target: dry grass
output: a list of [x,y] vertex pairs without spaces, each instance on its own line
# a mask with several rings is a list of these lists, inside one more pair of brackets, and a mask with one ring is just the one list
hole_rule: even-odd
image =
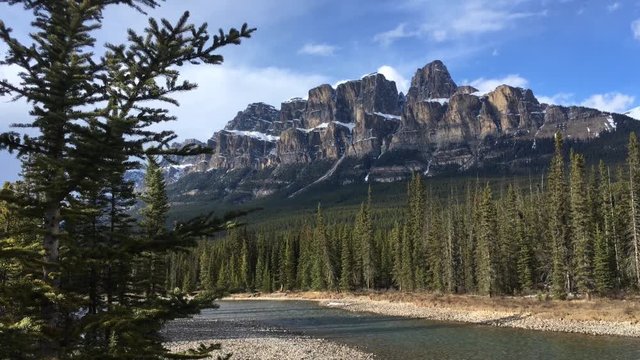
[[[448,295],[418,292],[414,293],[406,293],[394,291],[380,292],[343,293],[327,292],[299,292],[277,293],[261,295],[260,298],[325,300],[332,299],[368,299],[378,301],[386,301],[400,303],[409,303],[428,308],[444,308],[453,310],[472,311],[490,311],[514,313],[527,313],[542,319],[553,319],[582,321],[586,320],[640,323],[640,298],[636,297],[620,300],[616,299],[566,300],[547,300],[534,297],[496,297],[492,298],[472,295]],[[253,298],[256,294],[239,294],[233,298]]]

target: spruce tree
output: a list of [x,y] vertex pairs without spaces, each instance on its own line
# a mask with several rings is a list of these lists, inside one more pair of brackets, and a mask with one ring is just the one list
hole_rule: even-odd
[[[164,178],[162,171],[153,157],[149,157],[145,177],[145,189],[140,198],[146,205],[140,210],[141,220],[140,224],[145,231],[145,235],[151,242],[154,239],[162,238],[166,235],[167,227],[166,222],[169,209],[169,205]],[[163,285],[165,272],[164,265],[165,254],[152,251],[146,251],[141,254],[139,262],[142,268],[140,271],[143,277],[142,281],[148,295],[155,295],[161,293],[165,290]]]
[[402,227],[396,222],[393,227],[390,234],[390,241],[392,246],[393,256],[392,276],[393,282],[397,288],[401,291],[404,289],[403,284],[403,258]]
[[482,193],[479,205],[478,242],[476,250],[476,256],[478,287],[479,293],[483,295],[494,295],[500,293],[497,264],[498,260],[498,247],[496,243],[497,229],[497,218],[495,206],[493,202],[491,189],[487,183]]
[[402,238],[401,242],[402,246],[402,253],[401,260],[402,258],[400,281],[405,291],[412,291],[416,288],[414,276],[414,269],[415,265],[413,256],[414,252],[413,240],[410,234],[409,226],[405,224],[402,228]]
[[595,290],[601,295],[607,295],[612,290],[614,282],[613,270],[612,253],[607,243],[606,238],[600,229],[596,229],[595,236],[594,263],[594,274]]
[[408,206],[407,235],[409,238],[407,245],[412,245],[411,252],[412,250],[411,260],[412,266],[411,270],[412,274],[412,282],[416,288],[424,290],[427,271],[425,240],[425,191],[420,174],[414,173],[408,185]]
[[630,217],[632,241],[631,247],[633,250],[633,260],[635,275],[636,286],[640,288],[640,150],[636,134],[632,132],[629,137],[628,154],[628,161],[630,210],[629,219]]
[[445,238],[443,228],[443,223],[442,216],[443,210],[432,204],[429,209],[429,224],[426,231],[426,252],[425,256],[427,261],[416,266],[425,266],[426,270],[425,283],[426,288],[441,292],[445,290],[445,264],[448,260],[447,242],[444,241]]
[[339,286],[341,291],[349,291],[353,289],[353,281],[354,277],[353,272],[353,255],[351,251],[350,240],[346,233],[341,237],[341,268]]
[[[615,212],[613,189],[611,183],[611,177],[608,169],[602,159],[599,164],[599,170],[600,186],[598,190],[601,200],[601,213],[603,218],[602,222],[603,226],[602,240],[610,255],[612,287],[620,286],[620,253],[618,225],[618,220],[616,219]],[[594,261],[601,261],[603,246],[596,244],[596,252]],[[599,271],[603,271],[601,267]]]
[[356,220],[354,231],[354,236],[356,240],[360,245],[361,256],[362,260],[362,268],[364,284],[367,289],[373,288],[377,267],[375,255],[375,246],[373,236],[371,220],[371,189],[369,186],[367,202],[362,204]]
[[292,290],[295,288],[296,276],[295,251],[295,244],[290,232],[285,235],[285,247],[283,259],[283,272],[284,280],[283,278],[284,289],[288,290]]
[[555,139],[555,152],[551,162],[551,166],[549,172],[549,188],[548,192],[549,204],[549,223],[551,243],[551,259],[552,263],[551,274],[551,286],[553,295],[559,298],[565,298],[568,288],[569,282],[568,265],[567,260],[569,256],[568,242],[569,236],[569,209],[568,205],[565,172],[565,165],[563,151],[563,142],[560,134],[556,134]]
[[[6,133],[0,135],[0,148],[14,151],[22,159],[25,181],[33,188],[28,192],[3,191],[3,199],[14,204],[28,202],[31,206],[17,208],[17,215],[38,224],[40,235],[34,238],[26,228],[19,231],[43,253],[40,270],[32,269],[25,276],[46,293],[46,297],[35,297],[39,302],[30,320],[34,327],[23,326],[26,337],[29,329],[37,328],[48,335],[19,350],[23,356],[61,358],[72,354],[79,357],[123,358],[128,357],[163,358],[166,352],[157,333],[161,323],[169,318],[197,310],[197,301],[189,302],[179,294],[163,294],[152,299],[140,296],[149,293],[149,285],[134,282],[133,259],[151,251],[165,252],[173,247],[193,246],[197,237],[220,230],[228,219],[204,217],[181,224],[164,234],[155,234],[153,239],[142,233],[128,212],[135,201],[131,183],[124,180],[126,171],[137,169],[140,165],[134,160],[154,155],[189,155],[202,151],[193,147],[170,149],[166,145],[176,137],[171,131],[155,132],[150,126],[175,119],[165,109],[151,105],[155,101],[176,104],[171,95],[194,89],[195,84],[180,80],[177,68],[186,63],[220,64],[223,58],[215,52],[222,46],[238,43],[254,31],[246,26],[210,38],[206,25],[198,27],[189,24],[187,12],[175,23],[151,19],[143,35],[130,31],[126,45],[107,45],[104,53],[96,54],[94,33],[100,28],[107,9],[120,4],[139,10],[159,6],[156,0],[96,1],[47,0],[23,1],[3,0],[10,5],[19,5],[33,15],[31,43],[20,42],[0,20],[0,38],[9,49],[0,66],[12,65],[21,69],[19,85],[0,79],[0,93],[22,98],[32,105],[32,121],[19,127],[34,128],[37,135]],[[85,299],[89,299],[91,314],[82,318],[71,316],[87,306]],[[183,279],[193,280],[194,271]],[[0,343],[7,343],[2,331]]]
[[594,284],[592,271],[593,245],[589,228],[594,219],[590,217],[586,195],[587,193],[584,178],[584,159],[582,155],[571,152],[570,193],[571,209],[570,207],[571,230],[573,249],[573,274],[575,281],[575,287],[578,292],[588,294],[593,290]]
[[239,277],[239,283],[240,287],[246,291],[252,290],[252,283],[250,263],[250,257],[247,240],[243,238],[242,245],[240,254]]

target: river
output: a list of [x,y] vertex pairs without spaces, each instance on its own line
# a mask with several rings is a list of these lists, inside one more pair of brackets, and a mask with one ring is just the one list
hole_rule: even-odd
[[312,301],[278,301],[252,300],[233,301],[220,301],[219,309],[207,309],[190,321],[188,326],[202,335],[202,339],[213,337],[225,337],[212,324],[232,322],[255,334],[257,329],[279,329],[270,332],[269,336],[305,335],[320,338],[355,347],[374,354],[379,359],[519,359],[579,359],[583,360],[596,359],[640,359],[640,339],[634,338],[583,335],[525,330],[385,316],[375,314],[350,312],[345,310],[323,307]]

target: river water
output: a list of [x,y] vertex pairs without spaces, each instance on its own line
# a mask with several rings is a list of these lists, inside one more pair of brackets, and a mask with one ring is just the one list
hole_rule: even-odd
[[235,321],[273,328],[281,329],[284,333],[317,337],[356,347],[375,354],[378,359],[519,359],[579,359],[583,360],[596,359],[640,359],[640,339],[630,338],[557,333],[493,327],[486,326],[403,318],[364,313],[357,313],[339,309],[323,307],[314,302],[306,301],[219,301],[220,309],[207,309],[194,319],[193,326],[206,327],[209,321]]

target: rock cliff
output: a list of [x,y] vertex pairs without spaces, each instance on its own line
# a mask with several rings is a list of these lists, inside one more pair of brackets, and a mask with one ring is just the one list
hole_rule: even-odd
[[[304,182],[326,180],[340,173],[344,183],[359,181],[392,181],[404,179],[414,170],[433,176],[444,171],[461,171],[493,164],[499,160],[502,165],[521,163],[526,154],[512,149],[535,149],[538,141],[551,138],[558,132],[568,139],[587,142],[616,131],[620,125],[636,127],[634,120],[624,115],[612,114],[582,107],[565,107],[540,103],[531,90],[502,85],[485,95],[469,85],[457,86],[442,61],[435,61],[416,71],[407,94],[398,93],[395,83],[376,73],[332,87],[326,84],[309,90],[307,99],[295,98],[282,103],[279,110],[264,103],[250,104],[204,144],[212,149],[212,154],[176,160],[178,164],[166,165],[170,179],[176,180],[190,173],[247,169],[249,174],[236,181],[253,184],[252,197],[283,190],[293,192],[305,186]],[[316,179],[307,179],[302,173],[315,165],[327,171]],[[350,168],[340,168],[343,159],[352,159]]]

